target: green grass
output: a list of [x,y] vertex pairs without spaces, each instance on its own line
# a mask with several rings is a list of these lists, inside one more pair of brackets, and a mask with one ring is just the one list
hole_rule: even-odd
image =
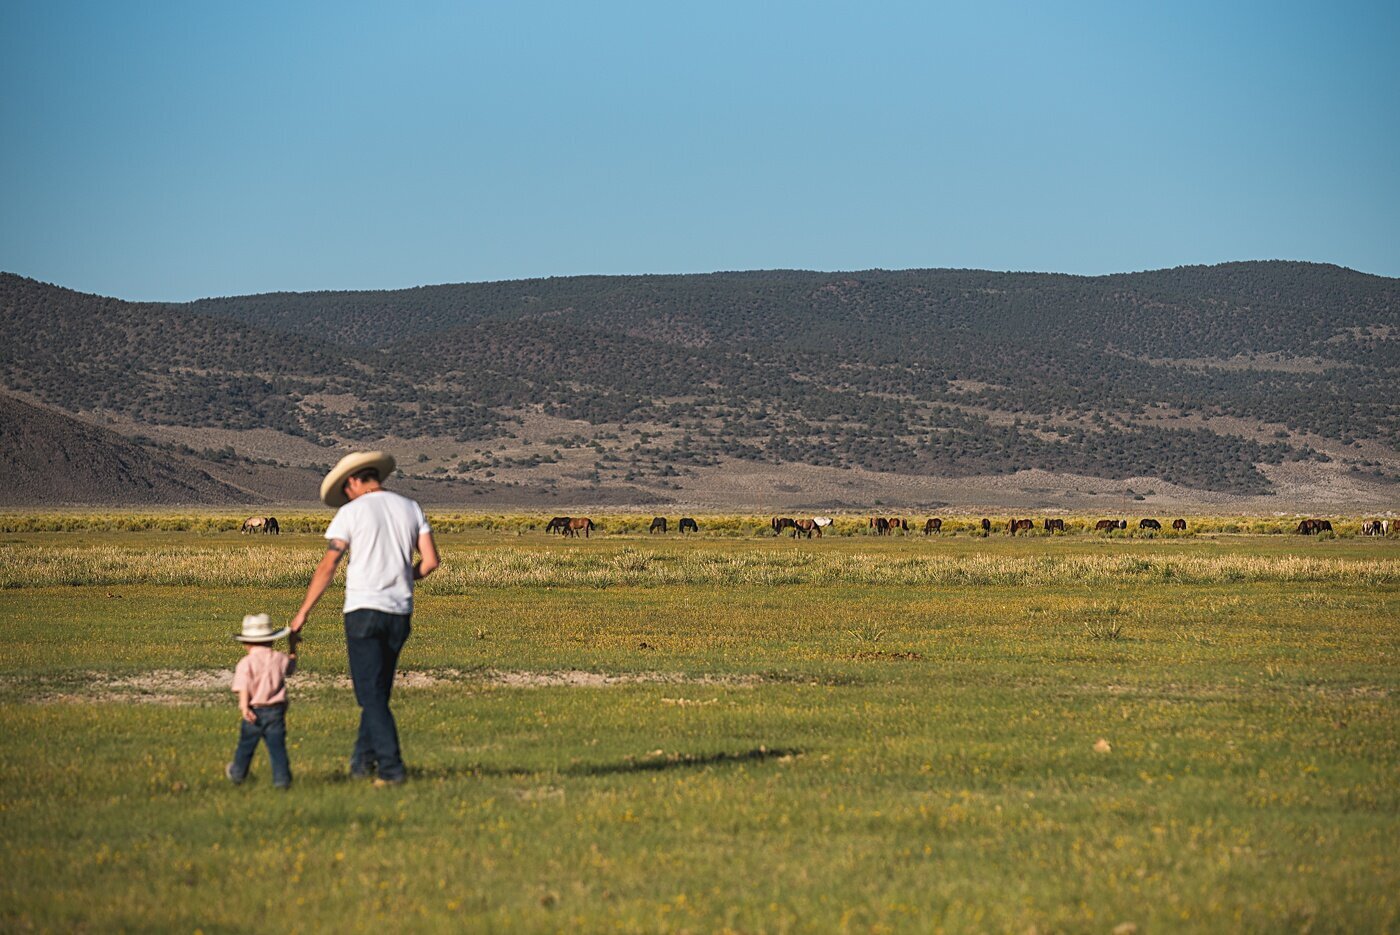
[[[17,533],[0,536],[1,658],[0,929],[286,930],[763,931],[1107,931],[1125,921],[1148,931],[1392,930],[1400,924],[1400,723],[1396,710],[1400,559],[1395,542],[1238,537],[1100,541],[1082,537],[813,542],[607,539],[579,543],[480,530],[441,536],[446,569],[423,593],[402,668],[439,677],[395,696],[413,781],[399,790],[374,790],[342,777],[356,717],[332,593],[313,617],[289,720],[296,785],[286,796],[270,790],[261,753],[253,784],[232,789],[220,775],[236,735],[236,708],[214,674],[239,658],[229,637],[246,611],[290,615],[320,544],[311,534],[257,541],[197,532]],[[499,674],[568,671],[667,676],[595,687],[511,687]],[[155,562],[176,569],[163,584],[132,571]]]

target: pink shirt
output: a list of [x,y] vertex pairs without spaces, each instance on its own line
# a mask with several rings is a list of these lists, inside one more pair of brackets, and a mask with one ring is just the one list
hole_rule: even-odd
[[233,691],[238,692],[245,689],[249,692],[250,706],[267,706],[285,704],[287,700],[285,677],[294,673],[296,662],[287,654],[263,645],[253,645],[239,662],[235,670],[232,686]]

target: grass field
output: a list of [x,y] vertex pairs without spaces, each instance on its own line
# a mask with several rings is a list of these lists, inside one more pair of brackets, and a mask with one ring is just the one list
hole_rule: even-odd
[[222,777],[238,728],[227,680],[240,651],[228,638],[247,611],[291,616],[322,543],[310,532],[252,539],[219,529],[109,523],[110,531],[60,532],[9,518],[0,537],[0,721],[7,753],[0,765],[0,930],[28,930],[822,931],[1114,931],[1389,931],[1400,927],[1400,668],[1400,541],[1240,534],[1132,539],[1073,536],[789,539],[618,535],[567,542],[518,527],[466,523],[439,536],[446,567],[422,588],[395,701],[412,781],[387,791],[348,781],[344,766],[356,718],[332,591],[312,618],[289,717],[295,788],[274,792],[260,751],[253,782],[234,789]]

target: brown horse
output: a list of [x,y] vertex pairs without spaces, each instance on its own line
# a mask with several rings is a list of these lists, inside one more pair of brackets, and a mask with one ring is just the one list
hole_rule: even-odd
[[816,537],[821,538],[822,534],[821,528],[811,519],[798,519],[794,521],[794,537],[805,534],[806,538],[810,539],[815,532]]
[[649,534],[659,533],[666,534],[668,530],[667,518],[658,516],[653,518],[650,525]]
[[872,517],[869,521],[869,528],[873,529],[876,535],[885,535],[889,533],[889,520],[884,517]]
[[1048,533],[1052,533],[1056,531],[1065,532],[1065,524],[1063,519],[1059,518],[1049,518],[1044,521],[1044,530]]
[[933,533],[941,533],[942,522],[941,518],[928,518],[924,526],[923,532],[926,536]]
[[1171,527],[1174,531],[1185,531],[1187,528],[1187,522],[1182,518],[1178,518],[1173,520]]
[[1126,529],[1126,520],[1121,520],[1101,519],[1095,525],[1095,531],[1107,531],[1117,529]]
[[698,533],[699,529],[697,522],[693,518],[687,517],[683,517],[679,520],[678,529],[681,534],[685,534],[689,532]]
[[895,517],[888,518],[888,528],[890,533],[899,530],[907,532],[908,528],[908,523],[906,519]]
[[567,536],[577,537],[581,529],[585,538],[589,537],[592,529],[596,528],[596,524],[589,518],[585,517],[568,518],[564,531],[564,535]]
[[1015,536],[1022,531],[1029,532],[1033,532],[1034,528],[1034,523],[1033,519],[1012,519],[1009,524],[1008,529],[1008,534]]

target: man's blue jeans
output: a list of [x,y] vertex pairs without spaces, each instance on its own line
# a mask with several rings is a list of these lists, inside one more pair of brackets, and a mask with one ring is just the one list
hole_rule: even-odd
[[395,720],[389,706],[398,657],[410,634],[410,615],[398,615],[370,609],[348,611],[344,617],[349,665],[356,698],[361,710],[359,731],[350,764],[352,773],[367,774],[377,769],[379,778],[391,781],[403,779],[405,775]]
[[291,786],[292,778],[286,746],[285,705],[270,706],[256,706],[252,708],[256,718],[255,722],[241,721],[239,740],[229,772],[229,778],[240,783],[247,775],[259,741],[265,742],[268,751],[274,786],[282,789]]

